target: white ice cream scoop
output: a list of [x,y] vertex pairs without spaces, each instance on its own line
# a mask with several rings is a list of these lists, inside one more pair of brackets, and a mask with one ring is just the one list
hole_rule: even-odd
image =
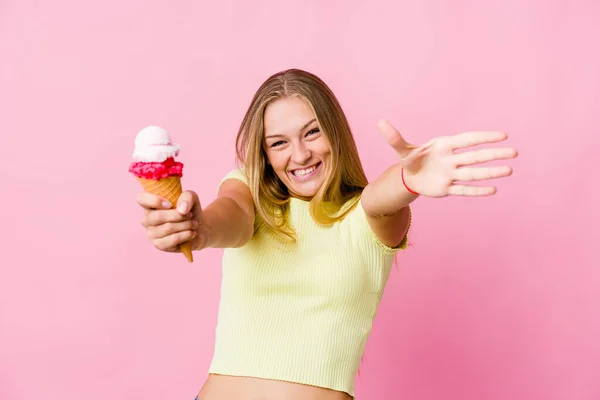
[[163,162],[168,158],[177,156],[179,154],[180,146],[176,143],[172,142],[168,132],[164,129],[158,126],[148,126],[139,131],[135,139],[135,146],[133,154],[133,160],[139,162]]

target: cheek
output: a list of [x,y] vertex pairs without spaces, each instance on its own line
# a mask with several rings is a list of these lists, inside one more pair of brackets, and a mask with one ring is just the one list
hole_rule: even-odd
[[280,152],[273,152],[267,153],[267,161],[272,167],[275,171],[277,171],[285,168],[287,164],[287,160],[283,152],[279,151]]
[[321,140],[320,140],[315,148],[315,152],[321,157],[325,158],[330,156],[331,152],[331,149],[328,143],[325,139]]

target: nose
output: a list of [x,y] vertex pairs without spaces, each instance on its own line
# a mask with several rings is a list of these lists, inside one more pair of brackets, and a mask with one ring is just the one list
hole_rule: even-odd
[[309,149],[303,144],[299,144],[295,146],[294,145],[292,156],[292,161],[297,164],[301,165],[305,163],[311,158],[311,153]]

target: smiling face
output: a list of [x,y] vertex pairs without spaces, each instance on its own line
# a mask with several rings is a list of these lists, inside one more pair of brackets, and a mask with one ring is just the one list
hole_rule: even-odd
[[292,196],[305,199],[310,199],[316,194],[325,181],[331,156],[330,145],[325,135],[320,129],[316,117],[311,108],[301,97],[286,97],[269,104],[266,108],[264,114],[264,147],[268,162],[273,169],[275,173],[288,189]]

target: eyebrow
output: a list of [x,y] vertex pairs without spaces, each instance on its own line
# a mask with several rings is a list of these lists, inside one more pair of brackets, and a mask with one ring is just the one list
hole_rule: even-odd
[[[302,131],[308,127],[310,125],[316,121],[316,118],[313,118],[313,119],[304,124],[300,129],[300,131]],[[272,134],[274,135],[269,135],[265,136],[265,139],[281,137],[282,137],[286,136],[282,134]]]

